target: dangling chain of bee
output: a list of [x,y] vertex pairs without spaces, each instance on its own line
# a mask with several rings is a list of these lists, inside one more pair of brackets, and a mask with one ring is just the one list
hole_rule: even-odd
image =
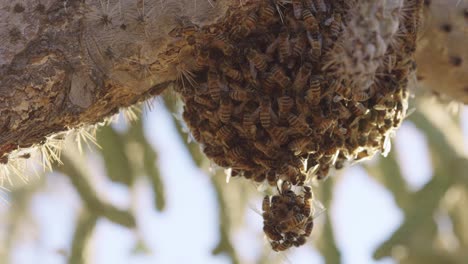
[[[232,168],[232,176],[241,176],[259,183],[266,182],[275,187],[280,182],[304,187],[304,196],[296,195],[289,187],[283,186],[278,195],[265,198],[264,205],[265,232],[270,240],[273,249],[278,251],[303,244],[313,225],[310,211],[308,179],[325,179],[332,168],[341,169],[347,161],[361,160],[383,150],[389,133],[401,124],[406,109],[408,74],[415,70],[411,60],[414,47],[414,39],[403,39],[398,49],[388,48],[385,60],[393,63],[384,63],[378,68],[374,84],[366,90],[353,91],[349,88],[352,81],[337,78],[331,70],[321,70],[334,46],[342,44],[342,31],[346,27],[347,5],[344,0],[324,1],[299,0],[289,1],[267,1],[252,1],[240,7],[231,8],[219,23],[202,27],[191,25],[171,32],[179,41],[185,39],[191,51],[190,56],[184,59],[180,82],[176,89],[185,103],[183,116],[195,140],[202,144],[204,153],[219,166]],[[411,18],[408,23],[399,25],[407,32],[412,32]]]

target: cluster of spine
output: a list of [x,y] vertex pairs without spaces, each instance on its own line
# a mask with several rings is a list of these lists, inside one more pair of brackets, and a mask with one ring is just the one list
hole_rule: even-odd
[[[332,168],[341,169],[346,162],[353,162],[372,157],[375,153],[388,151],[389,135],[401,124],[406,112],[408,94],[407,90],[408,76],[416,69],[412,58],[415,47],[418,11],[422,1],[412,1],[395,7],[398,18],[393,17],[391,22],[378,24],[370,34],[363,34],[359,26],[363,19],[359,14],[362,8],[345,1],[253,1],[241,7],[231,8],[220,22],[202,27],[193,24],[173,31],[171,36],[189,43],[184,52],[187,58],[177,66],[180,76],[176,89],[185,103],[183,116],[195,140],[202,144],[203,151],[216,165],[232,168],[232,175],[275,186],[280,182],[308,188],[309,180],[326,178]],[[285,250],[291,246],[303,244],[313,224],[310,214],[302,211],[307,199],[288,188],[269,200],[265,200],[265,209],[273,214],[264,214],[266,233],[274,250]],[[391,13],[388,9],[366,8],[370,12],[382,12],[380,19]],[[296,221],[298,225],[291,229],[284,228],[285,221]],[[355,45],[358,55],[350,53],[349,45]],[[348,62],[358,63],[353,71],[345,69],[355,67]],[[359,42],[370,39],[368,44]]]
[[265,196],[262,205],[264,224],[263,229],[270,242],[271,246],[274,251],[283,251],[293,246],[298,247],[306,243],[307,239],[310,235],[313,228],[312,198],[311,188],[308,186],[303,186],[303,195],[298,195],[292,190],[289,182],[283,182],[279,194],[271,196]]

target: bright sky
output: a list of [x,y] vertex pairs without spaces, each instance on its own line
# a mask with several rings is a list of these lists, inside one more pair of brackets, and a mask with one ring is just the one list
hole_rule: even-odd
[[[93,182],[106,199],[123,208],[134,204],[139,230],[129,230],[104,220],[99,221],[92,240],[92,263],[98,264],[191,263],[215,264],[230,263],[225,256],[214,257],[209,253],[218,241],[217,205],[214,192],[206,175],[192,164],[189,155],[178,138],[169,113],[158,104],[153,111],[146,115],[147,120],[145,130],[151,144],[161,153],[159,163],[160,169],[164,179],[167,197],[167,209],[162,214],[154,210],[152,192],[146,181],[138,181],[134,191],[128,191],[120,185],[111,183],[105,179],[102,163],[97,155],[90,155],[89,164],[94,168]],[[382,186],[366,175],[360,167],[355,166],[347,170],[335,187],[332,207],[328,209],[331,214],[338,246],[342,249],[343,263],[382,263],[389,264],[394,262],[389,259],[378,262],[373,261],[371,255],[378,244],[386,240],[402,221],[403,216],[396,206],[391,195]],[[36,230],[22,230],[21,236],[22,242],[14,249],[12,264],[46,263],[51,264],[65,263],[66,258],[56,251],[64,249],[68,251],[80,205],[80,201],[66,178],[59,175],[52,175],[47,179],[46,192],[34,196],[31,205],[32,216],[39,226]],[[405,123],[397,135],[393,150],[404,166],[403,172],[411,189],[417,190],[429,180],[431,173],[427,166],[429,161],[424,136],[411,124]],[[261,236],[262,219],[250,209],[246,215],[245,224],[233,237],[234,244],[245,263],[253,263],[265,242]],[[324,263],[319,254],[311,246],[293,250],[285,256],[285,262],[296,263]],[[148,252],[132,253],[140,239],[148,248]],[[463,113],[465,139],[468,139],[468,106]],[[424,166],[408,166],[412,164],[424,164]]]

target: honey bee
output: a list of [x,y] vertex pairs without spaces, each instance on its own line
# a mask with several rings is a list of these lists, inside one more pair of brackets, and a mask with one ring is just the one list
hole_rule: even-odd
[[278,227],[281,232],[285,232],[297,229],[299,226],[304,224],[307,219],[303,214],[296,214],[292,216],[287,218],[287,219],[280,221]]
[[275,228],[270,225],[264,225],[263,230],[266,236],[271,240],[272,240],[272,243],[278,241],[280,241],[283,237]]
[[321,86],[320,79],[315,77],[310,79],[309,89],[307,90],[305,94],[305,98],[306,102],[312,105],[317,105],[320,103],[321,97]]
[[344,99],[348,100],[352,98],[352,92],[351,88],[344,85],[334,83],[332,86],[334,87],[334,91],[338,94],[338,97],[335,97],[333,100],[335,103],[343,99]]
[[318,61],[320,58],[322,54],[322,42],[321,38],[318,37],[320,36],[313,36],[311,33],[307,32],[307,38],[311,47],[310,51],[309,52],[310,59],[314,61]]
[[222,51],[224,55],[228,56],[232,56],[236,50],[235,46],[223,35],[217,35],[216,37],[210,40],[210,42],[211,46],[218,49]]
[[355,103],[350,104],[350,110],[354,115],[358,117],[366,114],[369,110],[365,106],[358,102],[353,102]]
[[292,40],[293,44],[292,52],[295,57],[301,57],[307,47],[307,41],[304,35],[302,34]]
[[266,174],[266,178],[270,186],[275,186],[277,182],[278,178],[276,174],[273,170],[268,170]]
[[229,122],[231,118],[232,108],[233,108],[232,101],[227,96],[223,96],[221,99],[220,105],[218,110],[218,114],[219,120],[223,123],[227,123]]
[[[290,165],[283,165],[280,170],[279,173],[283,176],[285,176],[286,180],[282,183],[288,183],[288,185],[291,181],[294,185],[294,182],[290,179],[296,179],[297,176],[299,172],[298,169]],[[283,185],[281,191],[283,194],[287,191],[291,189],[289,188],[283,190]]]
[[360,101],[358,102],[367,101],[370,97],[370,96],[368,92],[362,91],[357,91],[359,92],[354,92],[352,95],[352,99],[355,101]]
[[338,122],[334,119],[322,119],[317,127],[318,134],[319,133],[324,133]]
[[260,86],[260,85],[257,79],[256,80],[256,75],[255,68],[251,66],[252,67],[241,67],[242,74],[246,82],[254,88],[256,88]]
[[[285,194],[286,192],[291,190],[291,183],[288,181],[282,181],[281,184],[280,188],[278,188],[278,192],[281,194]],[[286,166],[288,166],[287,164]]]
[[317,20],[313,14],[308,9],[304,9],[302,12],[302,16],[305,29],[309,32],[307,33],[316,34],[319,32],[319,24]]
[[310,199],[304,199],[303,209],[302,213],[307,217],[309,217],[311,213],[311,203]]
[[210,99],[200,95],[194,97],[194,101],[199,104],[206,107],[207,109],[212,110],[216,109],[217,108],[217,104]]
[[296,241],[293,242],[293,244],[295,247],[299,247],[305,244],[306,243],[306,239],[305,236],[301,235],[302,236],[297,237]]
[[242,90],[238,89],[234,89],[229,92],[229,96],[234,100],[239,101],[243,101],[247,100],[251,98],[251,93],[250,93],[247,91]]
[[250,63],[254,65],[256,68],[262,72],[264,72],[266,71],[268,67],[268,63],[266,58],[265,55],[253,49],[251,49],[247,52],[246,56]]
[[302,0],[292,0],[293,12],[295,18],[297,19],[301,19],[302,15],[303,7]]
[[267,169],[273,168],[277,166],[278,164],[273,160],[260,158],[258,157],[254,157],[253,160],[253,162]]
[[203,148],[203,151],[205,154],[206,155],[211,158],[211,157],[218,156],[223,154],[223,149],[221,147],[217,147],[209,145],[205,145]]
[[294,105],[294,101],[291,97],[287,96],[282,96],[277,99],[278,111],[280,117],[287,115],[293,107]]
[[209,71],[208,74],[208,80],[207,82],[208,86],[208,90],[211,97],[215,102],[219,102],[219,101],[221,97],[221,82],[218,73],[217,73],[213,71]]
[[194,71],[197,72],[202,71],[209,63],[209,51],[206,49],[200,49],[197,54],[196,58],[195,59]]
[[241,82],[243,79],[242,73],[236,69],[232,67],[232,66],[225,62],[222,62],[220,66],[221,71],[228,77],[233,80],[237,82]]
[[246,156],[246,152],[243,147],[239,146],[235,146],[231,148],[230,148],[228,152],[226,153],[229,160],[236,161],[244,160]]
[[311,73],[312,69],[312,65],[309,63],[304,63],[299,69],[298,73],[293,83],[293,89],[297,92],[301,92],[305,86],[306,85]]
[[308,200],[312,199],[313,195],[312,194],[312,190],[310,186],[303,186],[304,195],[304,199],[307,200]]
[[253,12],[251,12],[243,19],[241,24],[237,27],[235,27],[232,33],[232,36],[242,38],[242,37],[246,37],[252,33],[256,30],[258,18],[256,14]]
[[226,159],[224,155],[218,155],[220,156],[215,156],[210,158],[213,162],[219,166],[224,167],[229,167],[230,165],[230,164]]
[[216,137],[224,143],[225,145],[236,136],[234,131],[229,125],[225,125],[216,131]]
[[277,21],[278,19],[276,15],[276,10],[274,6],[272,5],[270,1],[263,1],[263,4],[260,6],[259,11],[259,17],[261,22],[267,25],[271,24]]
[[288,145],[288,148],[292,151],[297,155],[302,153],[306,153],[317,150],[317,146],[307,137],[303,137],[292,140]]
[[290,248],[291,246],[289,241],[277,242],[279,241],[272,241],[271,244],[272,249],[277,252],[284,251]]
[[287,118],[289,125],[296,129],[302,133],[306,135],[308,135],[312,134],[312,130],[307,123],[304,118],[301,118],[291,113],[290,113]]
[[252,114],[244,113],[242,123],[243,128],[247,135],[254,136],[255,136],[257,128],[255,124],[256,121],[258,117],[258,111],[257,114],[253,113]]
[[351,117],[351,112],[340,102],[339,102],[334,105],[337,106],[333,109],[337,114],[337,116],[335,116],[339,119],[347,119]]
[[260,111],[259,116],[261,125],[265,128],[269,128],[271,126],[272,114],[271,104],[270,100],[265,98],[265,99],[262,100],[260,104]]
[[291,53],[291,47],[289,39],[289,33],[285,30],[283,30],[279,33],[278,38],[278,57],[280,62],[283,63],[290,57]]
[[274,79],[279,86],[284,89],[285,88],[289,87],[291,85],[291,81],[287,75],[285,73],[279,66],[276,65],[272,67],[271,74],[273,75]]
[[286,144],[288,141],[288,137],[287,130],[284,128],[275,126],[273,127],[272,127],[267,131],[270,135],[273,142],[280,146]]
[[261,153],[265,154],[266,157],[274,159],[278,157],[279,153],[276,149],[268,144],[264,144],[258,141],[254,141],[254,145]]
[[335,39],[340,34],[342,22],[341,15],[338,13],[334,13],[333,16],[333,20],[330,25],[330,30],[331,36]]
[[310,217],[306,224],[304,230],[304,237],[309,237],[313,229],[313,219],[311,218]]

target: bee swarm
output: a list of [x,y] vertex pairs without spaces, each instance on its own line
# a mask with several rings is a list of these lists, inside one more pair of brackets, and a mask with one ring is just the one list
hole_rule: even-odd
[[[413,55],[415,42],[415,28],[419,22],[412,8],[400,9],[405,11],[403,23],[398,23],[398,32],[379,58],[362,57],[358,59],[378,61],[377,66],[366,87],[355,87],[365,81],[359,78],[366,75],[355,68],[351,74],[341,74],[344,70],[340,66],[349,64],[332,61],[339,59],[338,52],[344,52],[348,34],[344,34],[352,16],[353,5],[344,0],[324,1],[252,1],[241,7],[232,7],[218,23],[201,27],[192,24],[175,31],[174,37],[186,40],[185,59],[178,66],[180,77],[176,89],[185,103],[183,117],[196,141],[202,144],[204,153],[219,166],[232,168],[232,176],[241,176],[259,183],[268,182],[270,186],[276,186],[278,181],[290,183],[295,186],[304,186],[311,178],[325,179],[332,168],[341,169],[347,161],[356,161],[371,157],[378,151],[384,152],[389,135],[402,121],[406,112],[408,93],[407,89],[408,75],[414,71]],[[278,213],[284,202],[277,202],[272,198],[271,207],[274,218],[264,218],[266,224],[278,225],[275,232],[281,232],[281,222],[293,216],[301,219],[301,224],[292,231],[284,232],[271,241],[272,247],[281,250],[295,244],[302,243],[305,228],[310,222],[305,214],[296,212]],[[299,208],[305,203],[296,199],[290,193],[292,204]],[[280,192],[280,201],[284,200],[287,195]],[[364,43],[351,43],[361,48]],[[422,1],[408,1],[415,5]]]
[[264,231],[269,240],[273,250],[278,251],[283,251],[293,246],[299,247],[305,243],[313,228],[313,220],[311,204],[312,196],[311,188],[308,186],[303,186],[304,193],[301,197],[291,190],[290,183],[285,181],[282,185],[280,193],[271,197],[265,196],[262,204],[264,223]]

